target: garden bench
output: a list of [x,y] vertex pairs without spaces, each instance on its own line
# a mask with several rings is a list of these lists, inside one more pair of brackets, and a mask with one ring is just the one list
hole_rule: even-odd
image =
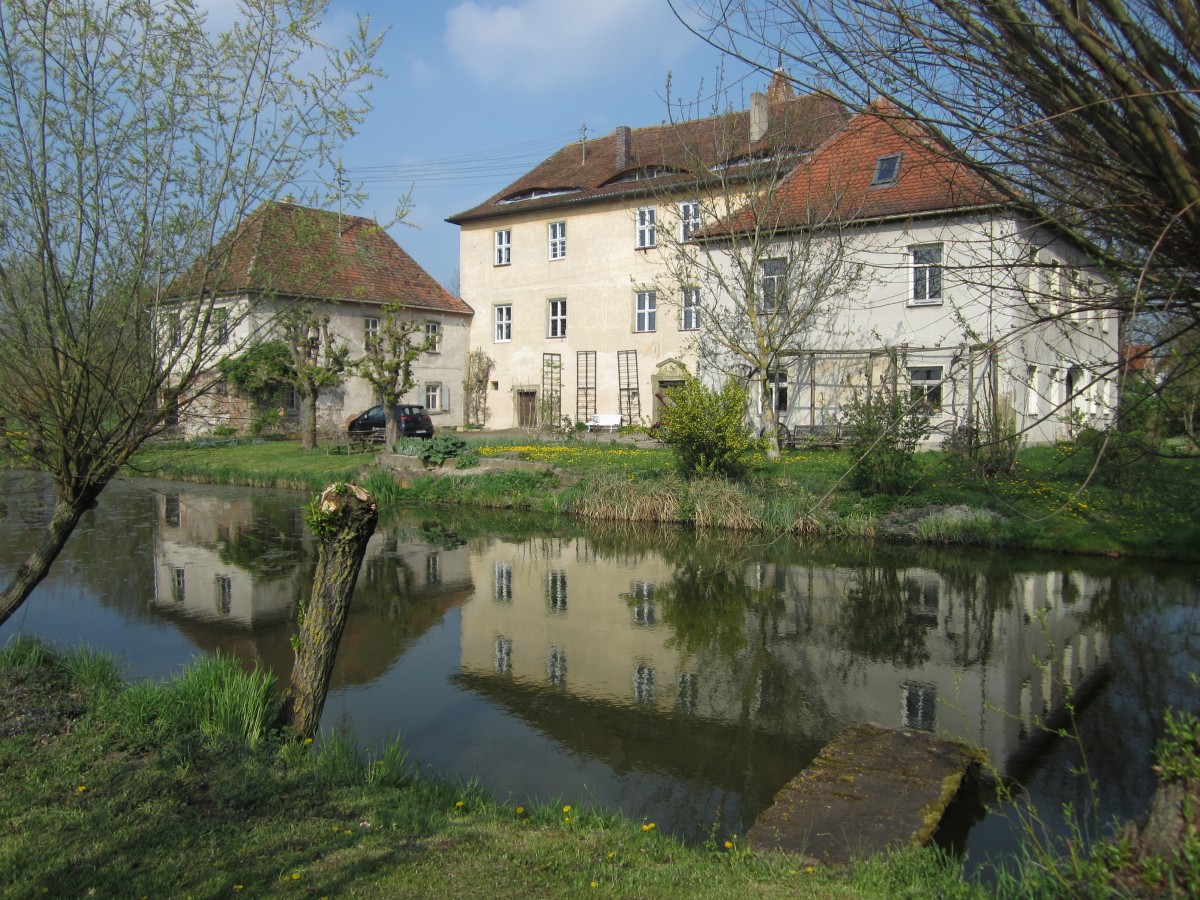
[[803,425],[787,426],[780,423],[780,433],[781,443],[788,449],[838,449],[842,443],[842,437],[840,427],[836,425]]
[[622,424],[622,416],[619,414],[594,414],[588,419],[586,423],[588,431],[603,429],[607,429],[610,433],[620,428]]

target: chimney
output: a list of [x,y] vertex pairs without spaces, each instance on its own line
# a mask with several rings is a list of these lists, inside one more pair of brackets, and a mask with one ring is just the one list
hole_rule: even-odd
[[616,146],[616,167],[618,171],[626,168],[632,163],[631,140],[631,128],[623,125],[617,127],[614,133]]
[[750,126],[749,141],[753,144],[763,139],[767,134],[769,119],[769,107],[767,95],[760,92],[755,92],[751,94],[750,111]]

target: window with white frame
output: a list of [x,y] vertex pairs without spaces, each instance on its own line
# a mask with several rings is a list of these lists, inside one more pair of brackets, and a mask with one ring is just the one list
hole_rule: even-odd
[[549,301],[548,337],[553,338],[565,338],[567,334],[567,302],[565,298],[557,298]]
[[938,243],[911,247],[912,289],[912,304],[935,304],[943,301],[943,245]]
[[378,338],[380,323],[379,318],[369,316],[364,318],[364,343],[366,346]]
[[217,344],[222,346],[226,345],[231,341],[232,333],[230,322],[229,309],[222,308],[214,311],[213,316],[215,334]]
[[494,567],[494,600],[501,602],[511,602],[513,598],[513,572],[511,564],[507,562],[495,562]]
[[770,408],[777,413],[786,412],[788,407],[788,373],[786,369],[779,369],[768,372],[767,383],[770,394]]
[[555,612],[565,612],[567,608],[567,576],[565,571],[561,570],[550,571],[547,580],[547,603],[550,609]]
[[172,595],[175,602],[183,602],[186,598],[186,573],[184,568],[180,567],[176,567],[172,569]]
[[685,201],[680,203],[679,211],[680,225],[680,240],[685,241],[689,240],[693,233],[700,228],[701,218],[700,205],[699,201]]
[[561,687],[565,684],[567,673],[567,662],[565,649],[551,645],[547,655],[547,680],[552,686]]
[[505,266],[511,263],[511,229],[501,229],[494,232],[494,265],[499,266]]
[[700,329],[700,289],[696,287],[685,287],[682,293],[680,329],[685,331],[696,330]]
[[634,701],[639,704],[652,705],[655,700],[655,669],[651,664],[640,662],[635,665],[633,676]]
[[699,701],[699,690],[698,675],[694,673],[680,673],[676,675],[677,686],[676,709],[681,712],[688,714],[694,714],[698,711]]
[[930,367],[910,367],[908,371],[910,387],[910,400],[923,403],[932,410],[940,410],[942,405],[942,394],[943,370],[940,365]]
[[565,258],[567,245],[566,242],[567,238],[566,221],[550,222],[548,228],[549,252],[549,260],[555,260]]
[[431,585],[441,583],[441,555],[438,551],[427,554],[426,561],[426,582]]
[[512,668],[512,655],[513,643],[512,639],[506,636],[496,636],[494,643],[494,670],[497,674],[510,675]]
[[494,307],[495,327],[494,338],[496,342],[510,342],[512,339],[512,309],[511,305],[499,305]]
[[427,383],[424,389],[425,407],[430,412],[443,412],[448,411],[450,407],[448,386],[440,383]]
[[442,324],[437,321],[427,321],[425,326],[426,338],[426,345],[428,352],[439,353],[442,351],[442,343],[443,333]]
[[233,586],[232,581],[232,577],[228,575],[216,575],[216,598],[219,611],[223,614],[229,614],[231,611]]
[[768,259],[761,262],[761,310],[766,313],[773,312],[778,304],[782,304],[785,300],[787,260],[783,259]]
[[657,302],[656,291],[650,290],[636,292],[635,311],[635,332],[654,332],[656,328],[656,318]]
[[637,227],[636,232],[636,245],[638,249],[653,248],[656,244],[656,210],[653,206],[638,208],[636,216]]
[[932,684],[916,682],[906,682],[902,685],[904,693],[902,704],[903,727],[929,732],[936,731],[937,687]]

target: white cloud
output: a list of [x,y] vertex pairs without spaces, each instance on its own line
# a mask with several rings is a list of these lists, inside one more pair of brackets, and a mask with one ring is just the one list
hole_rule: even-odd
[[666,4],[653,4],[640,0],[518,0],[505,4],[465,0],[447,12],[447,43],[456,62],[483,83],[534,90],[548,90],[609,77],[647,66],[651,72],[678,49],[667,36],[681,32]]

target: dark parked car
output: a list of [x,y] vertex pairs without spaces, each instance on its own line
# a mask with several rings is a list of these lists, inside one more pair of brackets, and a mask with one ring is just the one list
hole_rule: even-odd
[[[418,437],[427,439],[433,437],[433,425],[430,417],[423,406],[402,404],[396,406],[398,436],[404,437]],[[384,410],[381,405],[377,405],[355,417],[348,425],[348,431],[351,437],[362,438],[366,437],[379,442],[384,439]]]

